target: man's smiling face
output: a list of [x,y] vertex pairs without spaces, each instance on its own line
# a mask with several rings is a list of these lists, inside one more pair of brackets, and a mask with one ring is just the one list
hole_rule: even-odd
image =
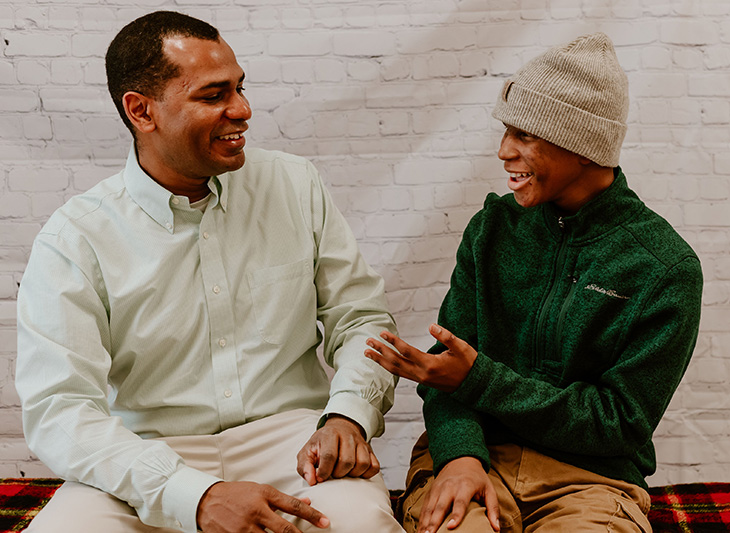
[[150,147],[157,161],[155,166],[161,165],[169,173],[177,174],[183,179],[196,179],[205,178],[240,168],[245,162],[244,146],[245,142],[244,133],[248,128],[247,121],[252,117],[249,103],[243,94],[243,71],[238,64],[231,48],[223,39],[213,41],[187,37],[172,37],[165,40],[163,49],[168,59],[179,67],[180,74],[168,82],[160,98],[152,102],[151,111],[154,115],[155,131]]
[[516,128],[507,125],[497,156],[504,161],[504,167],[509,175],[509,187],[514,193],[516,201],[523,207],[533,207],[550,201],[566,213],[574,213],[594,195],[592,180],[585,179],[584,172],[590,160]]

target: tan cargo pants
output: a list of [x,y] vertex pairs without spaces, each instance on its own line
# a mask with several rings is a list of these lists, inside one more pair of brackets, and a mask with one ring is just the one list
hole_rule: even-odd
[[[508,444],[489,447],[491,467],[489,474],[499,500],[501,533],[596,532],[636,532],[651,533],[651,527],[646,515],[650,507],[650,497],[646,491],[637,485],[601,476],[561,462],[522,446]],[[424,499],[434,481],[432,460],[429,452],[427,435],[424,433],[415,445],[407,479],[406,492],[399,503],[399,509],[405,530],[409,533],[416,532]],[[486,508],[473,501],[462,524],[450,531],[445,527],[451,517],[446,518],[436,533],[493,533],[486,515]]]

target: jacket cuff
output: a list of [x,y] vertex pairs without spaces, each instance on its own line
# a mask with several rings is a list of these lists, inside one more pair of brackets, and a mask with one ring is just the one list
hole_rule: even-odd
[[165,516],[171,517],[172,522],[169,526],[187,532],[197,532],[197,511],[199,502],[206,491],[214,484],[223,480],[216,477],[186,466],[184,466],[170,477],[165,487],[162,498],[162,505]]
[[488,388],[491,380],[494,376],[493,361],[481,352],[479,352],[472,367],[464,380],[458,388],[451,393],[452,398],[457,401],[466,405],[473,405],[479,397],[483,395],[486,388]]

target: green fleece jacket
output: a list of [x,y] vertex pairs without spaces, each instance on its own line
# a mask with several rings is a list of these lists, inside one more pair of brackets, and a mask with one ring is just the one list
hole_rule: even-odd
[[[687,367],[697,339],[702,293],[702,270],[696,254],[665,220],[648,208],[628,186],[621,170],[616,168],[614,184],[571,216],[559,217],[551,203],[525,210],[512,197],[491,194],[465,229],[449,291],[440,310],[439,323],[479,351],[476,362],[462,385],[450,395],[421,385],[418,390],[424,401],[424,416],[436,472],[453,459],[464,456],[478,457],[489,469],[488,444],[518,443],[557,459],[601,475],[646,487],[645,477],[655,472],[656,464],[652,435]],[[435,354],[446,349],[438,344],[430,350]]]

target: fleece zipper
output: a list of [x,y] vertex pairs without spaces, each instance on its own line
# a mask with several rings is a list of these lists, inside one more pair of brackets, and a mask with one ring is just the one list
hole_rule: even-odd
[[533,367],[540,372],[545,357],[546,337],[546,326],[550,308],[556,294],[566,260],[568,241],[563,217],[558,217],[558,225],[560,229],[560,242],[552,277],[550,289],[544,301],[539,314],[535,337],[536,343],[534,352],[535,358]]

